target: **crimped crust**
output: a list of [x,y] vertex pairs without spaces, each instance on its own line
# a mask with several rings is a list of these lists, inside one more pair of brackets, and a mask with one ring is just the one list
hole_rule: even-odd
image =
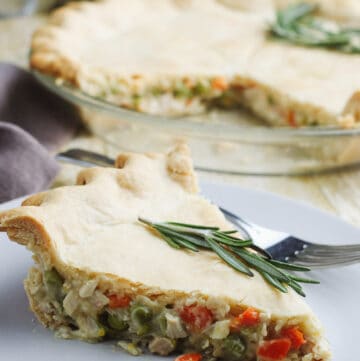
[[31,45],[30,64],[31,67],[45,73],[65,80],[75,84],[76,75],[80,65],[76,63],[73,58],[64,55],[56,49],[56,38],[59,31],[61,31],[61,26],[65,23],[67,15],[72,13],[74,11],[81,11],[85,4],[79,3],[68,3],[67,5],[53,12],[53,13],[49,18],[47,23],[34,32]]

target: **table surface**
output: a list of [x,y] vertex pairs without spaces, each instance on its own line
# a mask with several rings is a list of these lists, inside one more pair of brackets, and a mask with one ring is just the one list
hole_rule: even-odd
[[[229,175],[200,172],[199,177],[204,180],[218,182],[225,182],[249,188],[269,191],[307,203],[336,215],[346,221],[358,226],[360,225],[360,168],[327,174],[295,177],[275,176],[259,176]],[[37,16],[8,19],[0,21],[0,61],[12,62],[27,68],[27,59],[30,39],[32,33],[44,20],[45,16],[37,15]],[[107,144],[90,134],[81,133],[64,147],[81,147],[108,154],[109,150]],[[78,168],[70,165],[64,165],[59,175],[55,181],[54,186],[73,183]]]

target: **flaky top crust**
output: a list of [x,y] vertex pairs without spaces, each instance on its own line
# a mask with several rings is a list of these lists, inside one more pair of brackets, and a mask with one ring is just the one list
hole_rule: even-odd
[[311,315],[309,308],[298,295],[291,291],[287,294],[283,294],[270,287],[258,274],[252,279],[235,271],[224,263],[213,252],[203,251],[196,253],[176,250],[170,247],[156,234],[152,232],[137,221],[139,216],[158,221],[168,220],[208,225],[216,225],[224,229],[231,228],[218,208],[197,193],[197,185],[187,147],[181,146],[167,155],[126,153],[119,156],[117,160],[117,168],[93,168],[84,170],[79,173],[76,185],[55,189],[32,196],[23,202],[23,207],[1,213],[0,218],[0,228],[8,232],[11,238],[20,243],[25,243],[37,239],[40,248],[49,255],[54,266],[71,273],[73,269],[83,270],[95,274],[110,274],[135,288],[152,290],[156,295],[159,291],[177,294],[199,292],[207,296],[221,297],[229,300],[233,303],[244,303],[276,315],[291,317]]

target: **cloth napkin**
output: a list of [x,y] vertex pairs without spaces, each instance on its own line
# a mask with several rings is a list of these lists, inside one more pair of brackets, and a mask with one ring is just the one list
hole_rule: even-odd
[[52,154],[64,143],[74,136],[80,125],[80,119],[75,108],[52,93],[39,84],[31,73],[10,64],[0,63],[0,203],[20,196],[40,191],[47,188],[56,174],[59,168]]

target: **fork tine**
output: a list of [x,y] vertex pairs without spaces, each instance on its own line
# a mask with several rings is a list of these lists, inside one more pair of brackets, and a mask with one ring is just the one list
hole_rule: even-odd
[[333,261],[339,261],[349,259],[354,259],[360,258],[360,254],[351,255],[349,254],[306,254],[306,253],[301,255],[296,253],[293,257],[300,260],[301,259],[321,260],[322,259],[329,259]]
[[335,258],[336,259],[321,257],[314,258],[310,257],[300,257],[302,258],[294,257],[290,257],[290,260],[296,264],[302,265],[311,268],[323,268],[331,266],[341,266],[354,264],[359,262],[360,260],[360,256],[356,256],[358,257],[344,257],[343,259]]
[[[222,211],[226,217],[236,228],[241,229],[241,233],[250,235],[255,244],[267,245],[265,247],[276,260],[281,260],[311,268],[322,268],[338,266],[343,266],[360,262],[360,244],[346,245],[327,245],[310,243],[285,233],[272,230],[244,220],[233,213],[221,208]],[[263,240],[268,238],[268,242]]]
[[312,262],[305,263],[301,262],[295,263],[294,264],[302,265],[310,268],[313,270],[317,269],[330,268],[334,268],[339,267],[348,266],[359,263],[360,259],[358,259],[354,260],[341,262],[328,263]]
[[301,254],[309,256],[328,257],[353,257],[360,256],[360,250],[356,251],[347,250],[340,248],[329,247],[327,248],[320,248],[316,246],[318,245],[310,245],[300,252],[298,254],[302,253]]
[[308,248],[301,252],[308,255],[320,256],[324,257],[327,256],[331,257],[332,256],[355,256],[360,255],[360,251],[355,252],[347,251],[346,252],[337,250],[321,250],[309,248]]
[[302,258],[315,259],[323,258],[336,259],[344,259],[359,258],[360,254],[359,253],[353,254],[355,253],[340,253],[326,254],[326,256],[323,255],[325,254],[318,254],[310,252],[309,252],[305,251],[301,251],[297,252],[294,253],[294,257],[298,258],[298,259]]
[[300,256],[299,254],[295,254],[294,257],[301,257],[318,258],[322,258],[339,259],[355,258],[360,257],[360,255],[359,253],[355,254],[351,254],[333,253],[309,253],[305,253]]
[[307,247],[310,248],[310,247],[319,250],[325,250],[323,251],[330,250],[334,250],[343,251],[354,252],[359,251],[360,253],[360,244],[348,245],[327,245],[315,244],[311,244]]

